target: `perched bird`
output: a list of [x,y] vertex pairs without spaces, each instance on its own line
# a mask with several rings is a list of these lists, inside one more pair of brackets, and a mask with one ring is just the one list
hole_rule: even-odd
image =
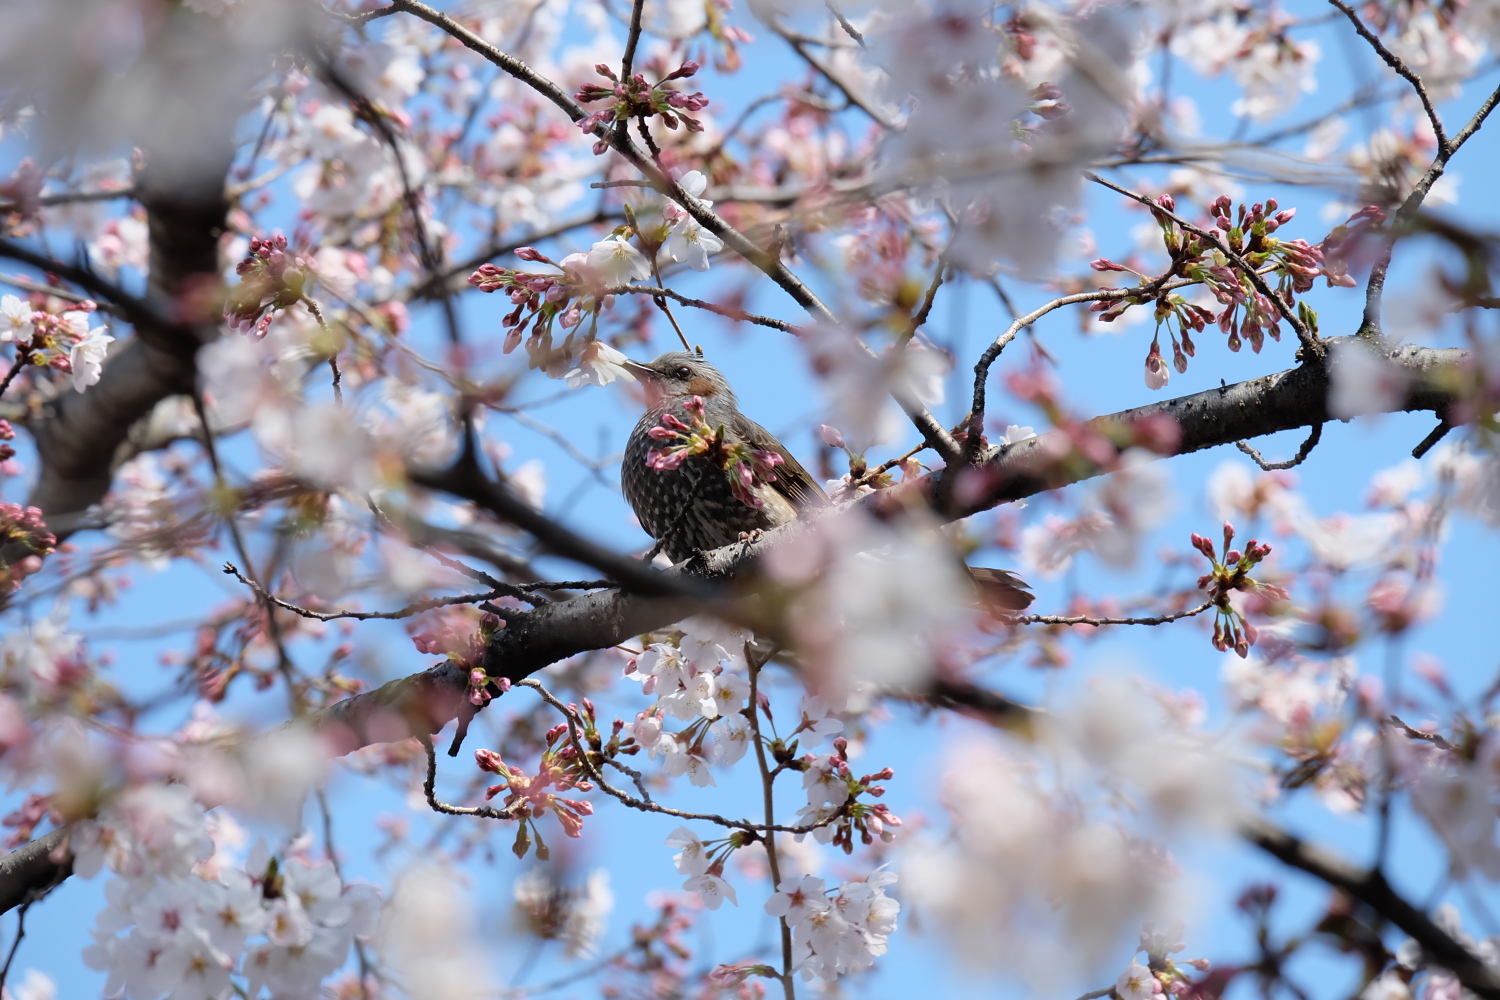
[[[646,364],[627,360],[624,365],[644,386],[649,408],[630,434],[623,460],[621,486],[645,531],[660,543],[667,557],[677,563],[700,551],[728,545],[749,532],[769,529],[798,519],[804,511],[831,503],[819,484],[774,435],[740,411],[737,398],[724,375],[700,355],[673,350]],[[694,422],[688,406],[695,396],[703,401],[702,422],[713,428],[723,425],[726,445],[741,444],[780,456],[772,481],[756,484],[750,492],[762,502],[759,508],[734,495],[729,476],[704,455],[691,455],[675,468],[651,468],[647,455],[660,444],[650,434],[669,414],[686,425]],[[997,616],[1025,610],[1033,598],[1020,579],[1003,570],[968,567],[982,606]]]
[[[622,489],[646,532],[656,539],[667,538],[662,550],[675,563],[698,551],[718,548],[737,540],[742,533],[775,527],[796,519],[804,508],[826,506],[830,501],[816,481],[769,431],[740,412],[736,396],[723,375],[700,356],[681,351],[665,353],[647,365],[628,360],[624,366],[641,381],[649,407],[630,435],[622,465]],[[728,476],[703,455],[692,456],[676,469],[656,470],[646,464],[649,451],[658,446],[649,433],[668,413],[687,424],[693,421],[686,404],[695,396],[704,400],[704,422],[713,427],[724,426],[726,440],[780,455],[775,481],[753,489],[762,505],[757,508],[734,496]]]

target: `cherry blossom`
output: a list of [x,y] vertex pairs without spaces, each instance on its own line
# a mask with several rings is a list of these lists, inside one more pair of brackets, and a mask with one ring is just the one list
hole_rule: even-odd
[[16,296],[7,294],[0,298],[0,342],[24,342],[30,339],[33,331],[32,316],[33,311],[29,304]]
[[610,286],[626,284],[651,277],[651,267],[645,256],[622,236],[617,236],[595,243],[588,253],[587,262],[605,284]]

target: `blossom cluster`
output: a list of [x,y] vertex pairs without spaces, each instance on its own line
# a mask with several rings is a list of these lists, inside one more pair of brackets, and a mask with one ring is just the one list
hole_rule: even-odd
[[[642,694],[657,696],[654,704],[637,716],[630,729],[637,743],[663,762],[663,773],[669,777],[687,776],[694,786],[715,785],[710,766],[731,765],[743,758],[753,737],[750,723],[742,713],[750,692],[743,649],[751,636],[701,616],[680,623],[681,635],[674,641],[654,642],[627,664],[625,677],[642,684]],[[689,723],[677,733],[665,729],[668,718]]]
[[875,958],[886,953],[889,935],[894,932],[901,903],[885,894],[885,888],[897,881],[897,876],[881,867],[862,880],[845,881],[830,891],[825,880],[811,875],[781,881],[776,893],[763,905],[766,913],[781,919],[791,928],[793,941],[793,968],[807,980],[819,979],[832,984],[838,977],[869,969]]
[[99,381],[109,344],[115,340],[104,327],[91,327],[89,317],[98,307],[92,300],[85,300],[59,313],[37,308],[33,304],[14,295],[4,295],[0,300],[0,342],[14,344],[18,364],[50,368],[70,375],[74,390],[80,393]]
[[[894,770],[889,767],[855,778],[847,760],[848,742],[843,736],[833,739],[834,752],[821,755],[807,754],[790,764],[801,771],[808,802],[798,814],[795,821],[798,826],[813,826],[812,835],[820,843],[832,843],[848,854],[853,852],[856,833],[862,845],[870,845],[877,839],[888,844],[895,839],[894,829],[902,825],[902,820],[883,803],[870,803],[857,801],[862,794],[877,798],[884,795],[886,788],[878,783],[894,778]],[[773,752],[778,758],[785,755],[773,744]]]
[[235,994],[253,999],[268,989],[273,996],[310,994],[343,964],[355,939],[372,934],[379,907],[379,895],[372,886],[344,885],[331,864],[311,865],[299,858],[278,859],[257,845],[242,868],[208,863],[214,852],[201,807],[184,786],[152,784],[126,790],[103,808],[97,819],[75,822],[71,836],[75,873],[91,878],[106,864],[117,875],[104,886],[108,905],[99,915],[83,960],[92,968],[108,972],[105,995],[128,994],[132,1000],[222,998]]

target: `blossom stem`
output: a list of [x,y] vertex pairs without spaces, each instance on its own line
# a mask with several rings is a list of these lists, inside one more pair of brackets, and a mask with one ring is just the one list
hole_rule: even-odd
[[[746,661],[749,668],[750,691],[748,715],[752,731],[752,740],[761,777],[765,814],[765,836],[763,841],[774,889],[780,890],[781,878],[774,831],[774,773],[769,770],[758,720],[758,677],[761,669],[774,653],[758,659],[748,642],[745,649]],[[792,940],[790,927],[784,915],[778,918],[782,948],[782,983],[786,1000],[795,1000],[794,982],[792,975]]]

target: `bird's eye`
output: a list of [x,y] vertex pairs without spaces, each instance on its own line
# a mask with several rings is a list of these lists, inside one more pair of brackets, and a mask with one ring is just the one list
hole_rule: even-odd
[[675,377],[685,379],[691,376],[691,369],[686,366],[682,366],[675,371]]

